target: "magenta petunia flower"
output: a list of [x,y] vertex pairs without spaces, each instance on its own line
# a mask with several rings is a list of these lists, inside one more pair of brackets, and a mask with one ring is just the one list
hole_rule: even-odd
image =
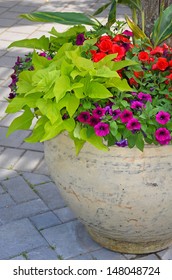
[[142,101],[148,102],[146,101],[152,102],[152,98],[150,94],[142,93],[144,92],[139,92],[138,94],[138,98]]
[[112,117],[114,120],[118,119],[118,117],[119,117],[121,113],[120,109],[113,110],[111,109],[110,108],[109,113]]
[[105,115],[106,111],[106,109],[104,108],[98,107],[92,111],[93,116],[97,118],[100,118]]
[[133,118],[133,113],[130,111],[126,109],[124,111],[120,113],[120,118],[122,123],[126,123],[131,119]]
[[129,30],[124,30],[124,32],[122,34],[126,36],[133,37],[133,32],[132,32]]
[[170,131],[168,129],[164,128],[160,128],[158,129],[157,129],[155,133],[155,137],[157,141],[158,142],[160,143],[158,144],[164,145],[168,145],[171,140],[171,138]]
[[138,110],[142,109],[142,108],[146,106],[141,102],[139,101],[134,101],[132,102],[130,107],[133,109]]
[[101,136],[102,137],[108,135],[110,131],[109,128],[109,124],[103,123],[104,122],[100,122],[94,126],[95,133],[97,136]]
[[139,121],[137,119],[133,118],[129,120],[126,126],[127,129],[133,131],[140,130],[141,129],[141,125]]
[[83,44],[85,40],[84,34],[80,33],[82,34],[78,34],[76,40],[76,45],[83,45]]
[[93,127],[100,122],[100,119],[96,117],[92,116],[91,115],[88,123],[88,124]]
[[156,114],[156,121],[160,124],[165,125],[170,119],[170,114],[168,112],[160,111]]
[[90,120],[90,113],[86,111],[84,112],[82,112],[78,115],[77,120],[81,122],[82,123],[88,124]]

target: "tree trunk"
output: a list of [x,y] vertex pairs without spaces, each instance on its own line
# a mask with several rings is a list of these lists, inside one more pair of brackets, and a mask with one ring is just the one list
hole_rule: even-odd
[[[163,3],[164,3],[165,8],[172,4],[172,0],[142,0],[142,6],[145,13],[145,32],[147,36],[150,36],[152,29],[153,26],[155,21],[159,15],[160,11],[160,8]],[[141,27],[141,17],[139,14],[139,24]]]

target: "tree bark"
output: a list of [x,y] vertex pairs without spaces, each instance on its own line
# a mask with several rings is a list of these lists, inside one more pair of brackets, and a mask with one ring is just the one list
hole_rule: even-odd
[[[142,6],[145,13],[145,32],[147,36],[150,36],[152,29],[153,26],[155,21],[159,15],[160,11],[160,8],[163,3],[164,3],[165,8],[172,4],[172,0],[142,0]],[[139,26],[141,26],[141,17],[139,13]]]

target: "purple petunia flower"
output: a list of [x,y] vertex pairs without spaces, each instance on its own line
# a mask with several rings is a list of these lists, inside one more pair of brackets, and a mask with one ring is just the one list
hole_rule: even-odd
[[131,118],[132,120],[133,115],[134,114],[130,111],[126,109],[122,112],[121,111],[120,118],[122,123],[127,123]]
[[106,109],[104,108],[98,107],[92,111],[93,116],[97,118],[100,118],[105,115],[106,111]]
[[127,129],[132,131],[136,131],[141,129],[141,125],[139,121],[137,119],[133,118],[129,120],[126,126]]
[[156,114],[156,121],[160,124],[165,125],[170,119],[170,114],[168,112],[160,111]]
[[144,107],[146,106],[141,102],[139,101],[132,101],[131,106],[130,106],[132,109],[139,110],[143,108]]
[[152,98],[150,94],[146,94],[146,93],[141,92],[139,93],[138,94],[138,98],[142,101],[148,102],[146,101],[152,102]]
[[80,33],[82,34],[78,34],[76,40],[76,45],[83,45],[83,44],[85,40],[84,34]]
[[119,117],[121,112],[120,109],[112,110],[111,108],[109,111],[110,116],[111,115],[114,120],[118,119],[118,117]]
[[164,128],[160,128],[158,129],[157,129],[155,133],[155,137],[157,141],[158,142],[160,143],[158,144],[164,145],[168,145],[171,140],[171,138],[170,131],[168,129]]
[[77,120],[81,122],[82,123],[88,124],[90,120],[90,113],[86,111],[85,112],[81,112],[77,118]]
[[127,139],[121,139],[121,140],[115,143],[118,147],[124,147],[128,146],[128,142]]
[[101,136],[102,137],[108,135],[110,131],[109,128],[109,124],[103,123],[104,122],[100,122],[94,126],[95,133],[97,136]]

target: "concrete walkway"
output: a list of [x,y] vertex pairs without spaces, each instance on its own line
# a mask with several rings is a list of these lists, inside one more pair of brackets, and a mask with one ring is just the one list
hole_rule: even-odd
[[[11,117],[5,115],[5,110],[7,104],[6,99],[9,92],[8,86],[11,81],[10,76],[13,71],[11,69],[13,66],[17,56],[24,55],[24,51],[16,48],[7,50],[7,46],[14,40],[35,37],[39,37],[52,28],[53,24],[43,24],[26,21],[17,16],[22,13],[27,13],[38,10],[45,11],[86,11],[93,12],[98,6],[98,1],[86,0],[75,1],[69,0],[60,1],[56,0],[25,0],[21,1],[17,0],[0,0],[0,259],[31,260],[41,259],[49,260],[53,259],[98,260],[112,260],[141,259],[145,260],[172,259],[172,247],[155,254],[143,255],[138,255],[122,254],[110,251],[103,248],[91,240],[81,223],[76,219],[71,211],[65,204],[49,175],[44,159],[43,144],[27,144],[23,142],[23,139],[30,134],[30,131],[20,131],[7,138],[6,135],[7,128],[11,121]],[[122,18],[125,13],[130,13],[125,7],[119,7],[118,12],[118,18]],[[61,31],[67,28],[65,26],[55,25]]]

